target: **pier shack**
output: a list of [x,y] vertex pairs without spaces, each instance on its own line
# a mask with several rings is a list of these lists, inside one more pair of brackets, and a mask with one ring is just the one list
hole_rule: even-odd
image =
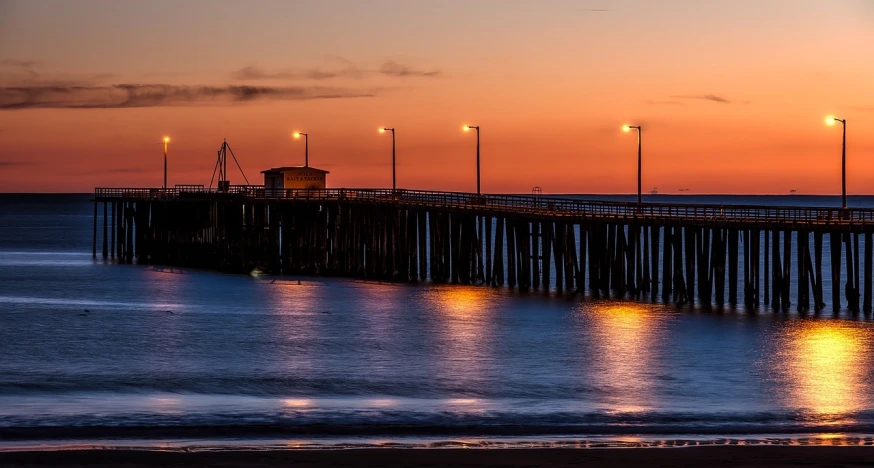
[[269,190],[286,189],[325,189],[327,184],[327,177],[328,171],[307,166],[285,166],[266,170],[261,172],[264,176],[264,187]]
[[260,186],[231,186],[223,192],[194,186],[169,189],[94,189],[94,257],[102,240],[102,256],[129,263],[183,266],[245,272],[257,268],[277,275],[312,274],[399,281],[425,281],[581,293],[600,298],[640,299],[706,306],[769,306],[776,310],[824,310],[824,288],[830,288],[833,310],[872,311],[874,210],[807,207],[604,202],[547,197],[381,189],[321,189],[275,190]]

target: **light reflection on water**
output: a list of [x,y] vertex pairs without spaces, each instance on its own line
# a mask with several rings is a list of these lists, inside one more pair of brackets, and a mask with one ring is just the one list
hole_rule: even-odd
[[[568,426],[587,433],[640,434],[670,430],[681,434],[708,431],[757,433],[801,430],[874,433],[873,405],[865,397],[871,389],[872,323],[865,321],[786,318],[780,315],[678,310],[673,306],[579,300],[537,294],[521,295],[483,287],[405,285],[336,280],[287,281],[190,271],[181,276],[142,268],[94,264],[79,277],[57,278],[50,290],[27,287],[42,282],[39,271],[1,273],[0,298],[23,294],[44,299],[3,303],[0,334],[0,425],[47,424],[125,424],[130,425],[291,424],[441,427],[501,427],[512,428]],[[112,304],[82,316],[80,302],[65,302],[61,295],[77,296],[77,300]],[[141,305],[173,303],[173,311]]]
[[659,359],[658,355],[662,332],[660,323],[664,318],[652,313],[647,306],[627,303],[611,305],[600,304],[591,308],[590,313],[594,348],[590,355],[597,360],[592,377],[599,387],[610,389],[608,393],[608,411],[620,413],[627,412],[638,412],[658,407],[658,396],[654,388],[652,369],[655,361]]
[[[435,333],[440,337],[435,348],[438,367],[439,379],[448,381],[460,389],[467,387],[475,392],[482,383],[489,368],[493,349],[492,337],[495,326],[492,315],[494,308],[493,296],[487,288],[442,286],[428,289],[424,295],[424,301],[435,313]],[[462,394],[468,393],[462,390]]]
[[773,355],[771,362],[779,381],[786,389],[780,393],[782,402],[787,407],[801,411],[814,420],[827,424],[834,424],[852,422],[851,414],[870,407],[869,399],[871,384],[867,377],[870,371],[870,357],[872,334],[871,328],[857,323],[834,320],[818,320],[797,320],[786,323],[776,341],[779,351]]

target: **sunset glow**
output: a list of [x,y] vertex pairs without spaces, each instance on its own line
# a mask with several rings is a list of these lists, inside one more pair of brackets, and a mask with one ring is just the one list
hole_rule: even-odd
[[[644,179],[666,195],[687,187],[690,193],[841,193],[840,149],[821,119],[830,111],[854,123],[848,130],[848,193],[863,194],[874,192],[874,64],[869,55],[874,39],[874,7],[866,0],[775,2],[618,1],[604,2],[557,0],[542,4],[521,1],[433,2],[269,2],[247,5],[227,1],[124,4],[101,0],[90,2],[9,2],[0,20],[0,185],[4,191],[90,191],[96,186],[161,186],[163,157],[150,141],[166,132],[174,136],[173,182],[208,184],[217,149],[226,137],[250,180],[266,168],[298,163],[288,151],[288,127],[299,125],[321,136],[309,146],[320,167],[331,171],[330,187],[391,187],[391,170],[384,158],[384,142],[370,136],[385,121],[405,129],[396,151],[404,156],[396,169],[400,189],[469,190],[475,167],[469,155],[469,141],[455,130],[468,119],[489,128],[483,144],[483,186],[490,192],[528,193],[537,184],[546,193],[636,193],[636,162],[626,156],[627,142],[617,128],[629,121],[648,127]],[[234,23],[233,36],[216,34],[214,24]],[[33,187],[29,175],[40,171],[41,185]],[[840,37],[842,47],[822,37]]]

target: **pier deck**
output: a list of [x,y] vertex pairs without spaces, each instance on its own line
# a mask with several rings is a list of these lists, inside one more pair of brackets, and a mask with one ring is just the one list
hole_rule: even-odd
[[[849,310],[871,312],[873,209],[777,206],[610,202],[523,195],[478,195],[469,193],[379,189],[270,190],[259,186],[232,186],[224,193],[197,186],[178,186],[172,189],[96,188],[94,195],[94,256],[101,237],[103,258],[117,257],[128,263],[160,264],[247,271],[256,268],[275,274],[316,274],[410,281],[429,281],[569,291],[584,291],[598,297],[649,297],[679,304],[736,305],[740,295],[748,308],[766,304],[785,311],[793,303],[799,311],[824,309],[823,289],[826,282],[831,289],[834,310],[840,310],[841,270],[846,266],[845,300]],[[860,266],[864,254],[864,303],[860,304]],[[822,275],[824,249],[829,254],[830,279]],[[103,203],[103,236],[98,236],[98,205]]]

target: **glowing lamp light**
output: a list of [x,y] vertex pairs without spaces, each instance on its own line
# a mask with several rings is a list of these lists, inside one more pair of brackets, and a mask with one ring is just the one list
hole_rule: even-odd
[[164,137],[163,140],[164,143],[169,143],[170,139],[169,137]]
[[830,126],[835,124],[836,120],[837,119],[833,116],[829,116],[825,118],[825,123]]
[[293,135],[294,138],[299,139],[301,135],[301,133],[299,132],[294,132]]
[[378,131],[379,133],[383,133],[387,130],[384,128],[379,128]]
[[627,124],[622,126],[622,131],[627,133],[628,132],[629,132],[631,128],[629,124],[628,126]]
[[469,125],[465,125],[462,127],[464,131],[469,131],[471,127]]

